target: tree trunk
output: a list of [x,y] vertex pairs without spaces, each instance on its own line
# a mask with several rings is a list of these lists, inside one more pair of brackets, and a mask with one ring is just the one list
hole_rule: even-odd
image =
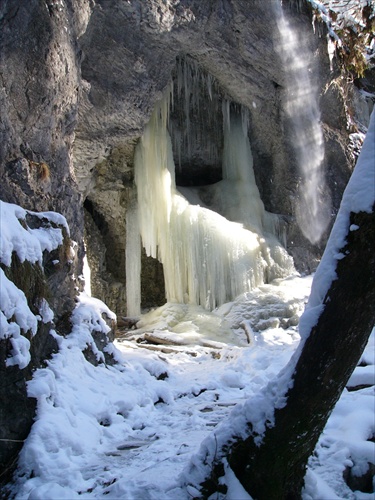
[[[261,445],[257,446],[251,433],[246,440],[236,440],[227,447],[226,455],[229,464],[244,487],[255,500],[288,500],[300,498],[308,459],[311,455],[328,419],[348,380],[359,360],[375,322],[375,213],[351,213],[350,223],[360,227],[356,230],[348,231],[346,246],[340,252],[345,257],[337,261],[336,273],[338,277],[332,283],[324,299],[324,308],[306,341],[293,374],[293,386],[287,393],[287,404],[281,409],[275,409],[275,426],[268,426]],[[202,484],[205,497],[220,489],[218,478],[222,475],[224,465],[220,462],[213,466],[210,478]]]
[[[312,453],[329,417],[347,382],[359,360],[375,322],[375,213],[351,214],[351,224],[358,225],[359,229],[349,232],[346,247],[340,252],[346,257],[338,261],[337,270],[337,278],[332,284],[324,300],[324,309],[316,325],[312,330],[299,357],[293,377],[293,386],[287,394],[287,405],[283,408],[275,411],[275,425],[267,430],[263,444],[259,447],[255,446],[252,438],[233,447],[228,460],[231,467],[245,488],[255,499],[264,500],[296,499],[300,497],[308,458]],[[270,480],[265,480],[265,470]]]

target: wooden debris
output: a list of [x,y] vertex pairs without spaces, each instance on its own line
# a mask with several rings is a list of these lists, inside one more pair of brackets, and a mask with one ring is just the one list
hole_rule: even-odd
[[184,353],[189,355],[193,357],[197,357],[197,352],[192,351],[188,351],[185,349],[178,349],[178,346],[174,347],[176,348],[164,346],[162,345],[146,344],[139,343],[138,346],[139,347],[150,350],[167,354],[180,353]]
[[129,330],[134,329],[136,325],[140,318],[138,317],[130,317],[118,316],[117,319],[117,324],[119,328],[120,329]]
[[187,345],[186,341],[175,334],[170,334],[162,332],[154,332],[150,333],[143,333],[144,340],[153,344],[171,345],[178,346],[183,346]]
[[199,351],[193,350],[197,347],[202,347],[208,349],[208,351],[215,359],[219,359],[221,357],[218,351],[227,346],[226,344],[219,342],[202,338],[190,339],[184,337],[176,333],[168,331],[156,330],[152,332],[135,333],[137,332],[125,332],[121,334],[119,340],[123,339],[129,342],[136,342],[137,347],[139,347],[167,354],[180,353],[184,353],[196,357]]
[[207,347],[211,349],[222,349],[226,345],[220,342],[213,341],[204,339],[202,339],[200,343],[203,347]]
[[254,333],[253,331],[249,320],[245,320],[238,326],[242,327],[246,335],[248,344],[254,344]]

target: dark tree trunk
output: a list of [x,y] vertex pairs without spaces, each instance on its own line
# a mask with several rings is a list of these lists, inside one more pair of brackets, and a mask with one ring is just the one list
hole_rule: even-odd
[[[300,498],[308,459],[312,453],[329,416],[359,360],[375,322],[375,213],[351,213],[350,223],[360,227],[356,230],[348,232],[346,246],[340,251],[345,257],[337,261],[336,273],[338,277],[332,283],[324,299],[324,309],[306,341],[293,374],[293,387],[287,392],[287,403],[284,408],[275,410],[275,425],[267,428],[262,444],[257,447],[251,434],[246,440],[237,440],[229,446],[226,454],[229,464],[244,487],[255,500],[288,500]],[[218,477],[222,475],[222,462],[213,466],[211,477],[203,485],[204,496],[219,490]]]

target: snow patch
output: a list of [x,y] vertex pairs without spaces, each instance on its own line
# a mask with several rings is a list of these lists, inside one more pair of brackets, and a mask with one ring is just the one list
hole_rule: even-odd
[[29,354],[30,341],[21,333],[28,333],[32,336],[36,334],[37,330],[37,319],[28,306],[25,294],[19,289],[7,278],[2,268],[0,268],[0,340],[10,339],[11,347],[11,355],[6,361],[7,366],[19,365],[20,369],[26,368],[30,361],[30,352]]
[[[15,252],[21,262],[28,261],[34,264],[42,266],[43,252],[53,250],[62,244],[63,236],[61,228],[47,227],[42,227],[38,229],[30,229],[27,225],[26,218],[28,213],[41,219],[48,219],[49,222],[63,226],[69,235],[69,230],[65,219],[62,215],[52,212],[43,212],[39,213],[27,211],[16,205],[0,201],[0,221],[1,227],[0,250],[0,262],[8,267],[11,265],[13,252]],[[17,365],[22,369],[30,363],[30,341],[25,335],[35,336],[39,322],[48,323],[53,320],[53,312],[44,298],[39,305],[39,315],[34,315],[29,308],[24,292],[16,287],[7,277],[0,267],[0,339],[9,339],[11,346],[11,355],[6,362],[7,367]]]
[[21,262],[27,261],[42,264],[43,251],[50,251],[62,244],[63,240],[62,229],[50,227],[48,228],[30,229],[26,223],[26,218],[27,214],[33,215],[41,219],[46,218],[52,223],[63,226],[69,234],[67,222],[63,216],[54,212],[42,212],[38,213],[25,210],[17,205],[0,201],[0,218],[1,228],[0,251],[0,262],[7,266],[11,266],[12,253],[16,252]]

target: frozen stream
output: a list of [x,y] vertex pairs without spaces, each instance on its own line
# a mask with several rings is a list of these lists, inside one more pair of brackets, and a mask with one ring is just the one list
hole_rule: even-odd
[[[48,367],[37,371],[29,390],[38,398],[38,417],[22,451],[18,477],[11,488],[16,499],[50,499],[97,498],[174,500],[188,498],[186,492],[179,489],[178,478],[204,438],[222,421],[229,417],[232,407],[257,393],[287,363],[299,340],[295,319],[301,314],[311,286],[311,277],[301,278],[296,277],[278,281],[276,285],[265,285],[220,308],[212,317],[194,315],[173,305],[164,306],[144,320],[143,327],[130,335],[140,341],[145,332],[156,331],[185,345],[153,345],[120,338],[115,342],[118,365],[94,367],[85,360],[77,343],[83,334],[82,327],[61,343],[60,353],[54,356]],[[339,403],[308,472],[305,499],[370,498],[353,494],[342,479],[342,471],[354,456],[363,467],[365,459],[371,461],[374,443],[367,440],[373,417],[373,386],[354,392],[345,392]],[[354,376],[362,383],[374,383],[373,366],[357,368]],[[230,328],[231,334],[227,343],[212,336],[212,325]],[[365,358],[369,364],[374,358],[373,342],[368,348]],[[216,341],[215,348],[203,346],[208,341]],[[249,498],[243,493],[236,500]],[[98,306],[93,298],[91,306]],[[355,435],[348,431],[355,428]]]

